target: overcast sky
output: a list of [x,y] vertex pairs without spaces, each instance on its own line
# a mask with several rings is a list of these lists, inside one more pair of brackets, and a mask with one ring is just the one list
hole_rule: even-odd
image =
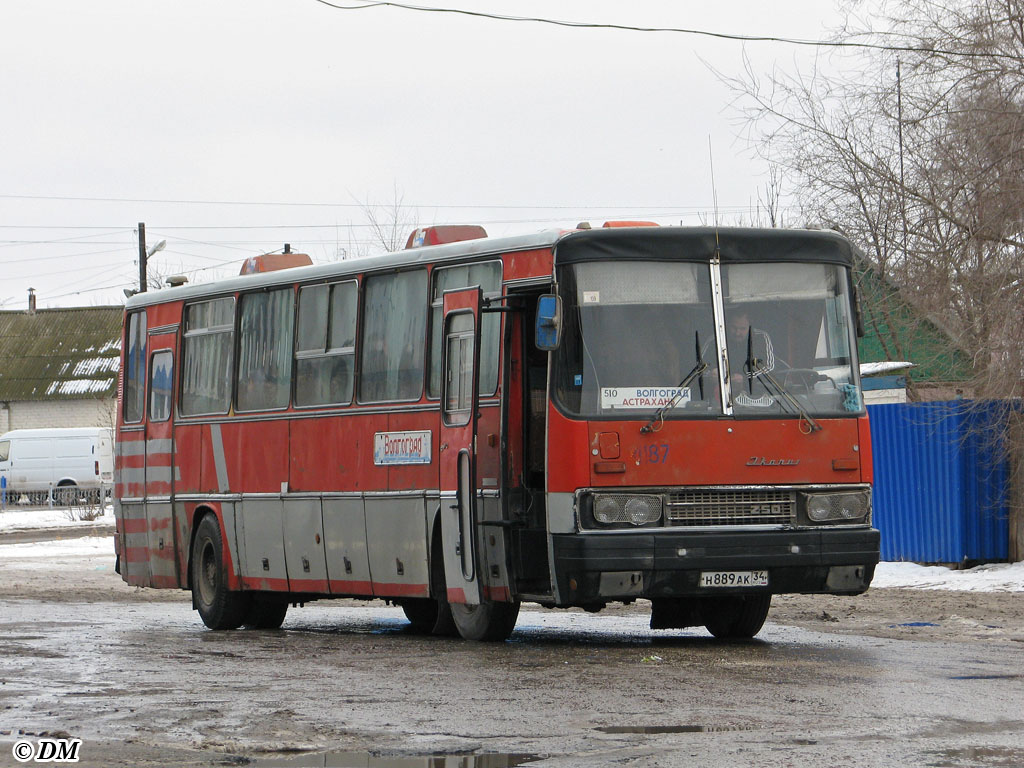
[[[0,15],[0,309],[22,309],[33,286],[43,307],[123,303],[122,289],[138,283],[137,222],[146,222],[148,244],[168,241],[152,261],[159,274],[189,272],[196,281],[234,275],[245,257],[291,245],[319,262],[366,251],[368,235],[362,203],[391,204],[398,190],[405,212],[419,223],[478,223],[498,235],[621,218],[652,218],[663,223],[697,224],[712,217],[711,142],[720,217],[727,223],[752,214],[766,169],[738,138],[730,93],[707,67],[738,75],[744,51],[759,71],[809,61],[816,51],[777,43],[741,43],[689,35],[568,28],[385,8],[340,11],[311,0],[50,0],[2,0]],[[424,4],[586,22],[679,27],[752,35],[821,38],[839,21],[832,3],[824,0],[690,2],[686,0],[515,2],[508,0],[420,0]]]

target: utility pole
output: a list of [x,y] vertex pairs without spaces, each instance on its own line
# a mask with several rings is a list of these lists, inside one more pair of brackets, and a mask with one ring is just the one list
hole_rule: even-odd
[[146,243],[145,224],[141,222],[138,225],[139,261],[139,292],[146,292],[147,288],[147,250]]

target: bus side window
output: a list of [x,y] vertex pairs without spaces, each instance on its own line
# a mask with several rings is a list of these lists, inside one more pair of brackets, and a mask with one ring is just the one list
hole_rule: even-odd
[[128,315],[127,352],[125,358],[124,387],[124,422],[129,423],[137,423],[143,419],[145,396],[145,380],[147,333],[145,310]]
[[173,376],[173,353],[169,350],[162,350],[154,353],[151,363],[150,396],[149,418],[150,422],[160,422],[165,421],[170,417],[171,411]]
[[[434,270],[431,309],[430,372],[428,387],[428,397],[438,397],[440,393],[442,354],[442,308],[444,291],[480,285],[484,300],[501,296],[502,271],[500,262],[486,262]],[[479,395],[491,395],[497,390],[500,335],[500,314],[488,313],[481,318],[480,348]]]
[[288,407],[291,383],[293,308],[294,295],[292,287],[272,291],[246,294],[242,297],[239,327],[239,355],[237,381],[237,409],[242,411],[281,408]]
[[231,389],[230,385],[234,345],[234,299],[230,297],[206,301],[186,307],[183,346],[183,365],[181,379],[181,414],[186,415],[215,414],[225,413],[229,410]]
[[361,402],[417,401],[422,393],[424,372],[424,351],[426,316],[426,270],[419,269],[400,273],[372,276],[366,279],[360,363],[360,379],[359,398]]
[[295,401],[297,406],[332,404],[350,404],[353,392],[358,286],[355,280],[331,285],[318,285],[302,287],[299,294],[298,328],[296,338],[296,378]]

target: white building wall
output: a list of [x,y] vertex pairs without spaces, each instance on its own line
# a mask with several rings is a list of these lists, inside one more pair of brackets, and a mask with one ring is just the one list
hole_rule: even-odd
[[[101,400],[93,399],[50,401],[22,401],[9,403],[7,411],[7,423],[2,431],[27,428],[96,427],[115,427],[115,418],[116,400],[111,398]],[[4,426],[4,410],[0,408],[0,426]]]

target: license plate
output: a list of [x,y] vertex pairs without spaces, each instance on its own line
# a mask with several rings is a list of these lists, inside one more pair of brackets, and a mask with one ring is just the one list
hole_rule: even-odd
[[768,586],[768,571],[764,570],[749,571],[701,572],[700,587],[720,588],[741,587],[763,587]]

